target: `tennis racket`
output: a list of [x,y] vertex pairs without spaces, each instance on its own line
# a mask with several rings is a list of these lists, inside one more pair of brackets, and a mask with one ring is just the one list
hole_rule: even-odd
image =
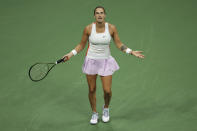
[[51,70],[53,68],[58,64],[63,62],[65,60],[63,59],[68,59],[68,57],[60,59],[53,63],[36,63],[32,65],[29,69],[29,77],[32,81],[37,82],[44,79],[48,74]]

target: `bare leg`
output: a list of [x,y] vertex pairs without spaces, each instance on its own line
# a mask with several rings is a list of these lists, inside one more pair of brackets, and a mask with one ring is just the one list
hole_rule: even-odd
[[112,83],[112,75],[108,75],[110,76],[101,76],[102,83],[103,87],[104,95],[104,99],[105,103],[104,108],[108,108],[109,106],[112,95],[111,87]]
[[97,75],[86,75],[87,80],[89,88],[89,94],[88,94],[91,107],[93,112],[96,112],[96,83]]

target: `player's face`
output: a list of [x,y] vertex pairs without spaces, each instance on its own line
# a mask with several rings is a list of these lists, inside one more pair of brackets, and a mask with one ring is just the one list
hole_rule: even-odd
[[105,14],[103,9],[101,8],[97,8],[95,12],[95,15],[94,16],[96,21],[100,23],[101,23],[105,21]]

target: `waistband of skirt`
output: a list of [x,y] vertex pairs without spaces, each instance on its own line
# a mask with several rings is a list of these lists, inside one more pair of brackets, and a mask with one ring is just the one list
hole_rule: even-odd
[[90,59],[95,59],[93,60],[102,59],[108,59],[113,57],[110,55],[106,57],[92,57],[87,55],[86,57],[85,55],[85,58]]

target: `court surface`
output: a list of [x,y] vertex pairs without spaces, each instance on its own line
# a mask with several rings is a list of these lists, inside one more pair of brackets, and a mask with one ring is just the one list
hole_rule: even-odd
[[[0,0],[0,55],[1,59],[0,78],[0,130],[3,131],[197,131],[197,88],[197,69],[196,53],[197,45],[197,19],[196,15],[197,11],[195,0],[99,0],[31,0],[27,1],[23,0]],[[97,125],[93,126],[89,124],[91,114],[90,105],[88,99],[88,87],[85,76],[82,72],[82,66],[87,48],[87,44],[83,51],[66,63],[57,65],[44,80],[36,83],[31,81],[28,77],[28,70],[30,66],[36,62],[52,62],[57,60],[70,51],[80,42],[83,30],[86,26],[94,21],[93,10],[97,5],[102,5],[106,8],[107,14],[106,21],[113,24],[117,27],[120,38],[123,43],[134,50],[140,50],[144,51],[145,59],[139,59],[133,56],[126,55],[117,49],[112,40],[111,45],[111,53],[118,63],[121,68],[113,75],[111,109],[110,110],[111,121],[105,124],[100,121]],[[101,119],[102,107],[104,102],[100,77],[97,78],[97,109]]]

